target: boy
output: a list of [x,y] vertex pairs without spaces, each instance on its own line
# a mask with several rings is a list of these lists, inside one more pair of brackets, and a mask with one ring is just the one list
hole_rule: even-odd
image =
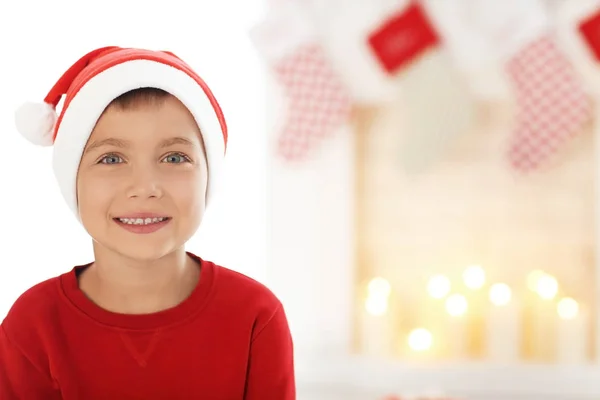
[[[282,304],[267,288],[250,278],[214,264],[184,250],[184,245],[200,225],[206,202],[210,200],[227,142],[227,129],[220,107],[204,81],[186,64],[172,53],[111,47],[91,51],[72,66],[53,87],[42,106],[26,105],[15,117],[20,132],[35,143],[54,146],[54,171],[64,198],[93,239],[94,261],[37,285],[25,292],[15,303],[0,327],[0,400],[187,399],[295,400],[295,386],[292,341]],[[57,119],[54,109],[65,94],[64,105]]]

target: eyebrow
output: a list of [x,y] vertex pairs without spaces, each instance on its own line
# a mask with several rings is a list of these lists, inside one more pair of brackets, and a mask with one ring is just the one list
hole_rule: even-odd
[[113,138],[109,138],[105,139],[93,142],[85,149],[85,153],[91,152],[91,151],[101,147],[108,146],[112,146],[121,148],[125,148],[129,146],[129,142],[124,140]]
[[[85,152],[87,153],[98,148],[106,146],[111,146],[121,148],[126,148],[130,146],[130,142],[125,140],[114,138],[105,139],[93,142],[86,148]],[[182,137],[173,137],[164,140],[160,143],[159,147],[164,148],[179,144],[187,146],[194,147],[194,143],[190,140],[186,138]]]
[[161,142],[160,147],[162,148],[169,147],[174,145],[179,144],[186,146],[194,147],[195,145],[192,141],[186,138],[182,137],[173,137],[171,138],[165,139],[165,140]]

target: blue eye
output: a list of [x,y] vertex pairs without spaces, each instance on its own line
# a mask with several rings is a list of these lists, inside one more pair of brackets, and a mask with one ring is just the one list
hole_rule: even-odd
[[182,163],[189,162],[189,158],[182,154],[178,153],[174,153],[167,156],[163,159],[164,162],[178,164],[178,163]]
[[108,155],[104,157],[100,160],[100,163],[105,164],[117,164],[123,162],[123,159],[120,157],[116,155],[112,154],[113,155]]

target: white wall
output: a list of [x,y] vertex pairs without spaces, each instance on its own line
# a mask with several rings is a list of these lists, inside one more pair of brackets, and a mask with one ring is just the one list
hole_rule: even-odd
[[60,195],[51,170],[51,149],[35,147],[21,138],[14,127],[13,112],[24,100],[40,101],[59,77],[73,62],[92,49],[108,45],[139,47],[173,51],[193,66],[207,81],[221,102],[229,124],[230,142],[223,190],[210,209],[201,230],[189,245],[189,249],[217,262],[261,280],[266,280],[266,197],[265,70],[247,35],[247,29],[260,18],[264,7],[262,0],[130,1],[103,0],[89,10],[90,3],[61,0],[50,1],[12,0],[0,4],[0,45],[2,49],[0,83],[0,146],[2,153],[0,160],[0,207],[2,214],[0,240],[0,320],[4,316],[18,295],[37,282],[69,270],[75,265],[93,260],[90,239],[71,214]]
[[[348,126],[340,129],[315,153],[313,159],[299,164],[289,164],[276,157],[270,157],[268,218],[269,222],[269,282],[286,307],[295,339],[297,359],[301,362],[316,356],[342,356],[349,349],[353,280],[354,273],[353,268],[353,162],[352,134]],[[269,107],[273,112],[270,127],[272,133],[277,134],[275,104],[281,104],[282,93],[271,85]]]

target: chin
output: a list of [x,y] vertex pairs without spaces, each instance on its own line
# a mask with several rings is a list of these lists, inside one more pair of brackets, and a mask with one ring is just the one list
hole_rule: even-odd
[[194,226],[187,226],[171,225],[168,230],[162,229],[155,233],[143,234],[135,234],[126,232],[121,230],[115,231],[111,228],[97,232],[89,232],[99,247],[129,259],[141,262],[151,262],[162,258],[184,247],[186,243],[195,231]]
[[173,240],[162,241],[154,240],[124,240],[116,241],[114,237],[108,240],[101,240],[95,239],[94,241],[99,245],[97,250],[110,252],[126,258],[140,262],[150,262],[158,260],[166,256],[183,247],[185,242],[179,243]]
[[182,247],[183,243],[181,244],[170,241],[166,243],[153,243],[150,241],[147,243],[132,243],[128,246],[124,246],[121,243],[112,247],[120,254],[126,257],[137,261],[146,262],[154,261],[164,257]]

